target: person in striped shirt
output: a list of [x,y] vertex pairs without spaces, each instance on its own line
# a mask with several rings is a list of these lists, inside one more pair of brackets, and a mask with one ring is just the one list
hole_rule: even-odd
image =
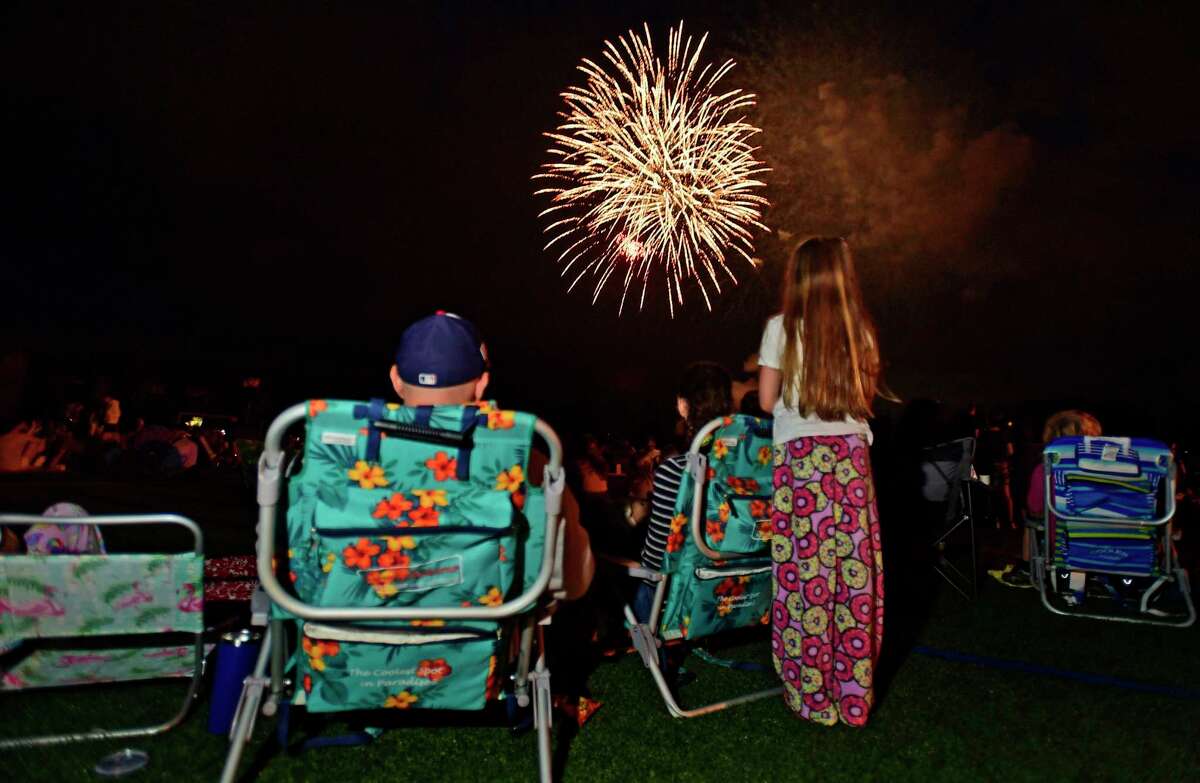
[[[698,362],[687,367],[677,389],[676,410],[685,423],[688,442],[702,426],[714,418],[732,413],[733,408],[731,376],[724,368],[714,362]],[[650,516],[641,555],[641,566],[647,569],[657,571],[661,569],[667,540],[678,494],[686,466],[686,452],[665,459],[654,472],[650,500]],[[639,587],[634,606],[635,614],[641,623],[648,621],[654,590],[654,582],[645,581]]]

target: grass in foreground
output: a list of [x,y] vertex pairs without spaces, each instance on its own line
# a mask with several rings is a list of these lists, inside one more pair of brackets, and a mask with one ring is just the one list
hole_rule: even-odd
[[[568,745],[565,780],[624,781],[629,779],[687,781],[822,780],[1192,780],[1200,766],[1200,701],[994,669],[910,654],[894,661],[895,671],[867,729],[825,728],[794,720],[780,701],[772,699],[684,722],[669,718],[639,660],[631,655],[601,665],[590,678],[592,693],[605,705]],[[1182,631],[1057,617],[1041,608],[1033,591],[1009,591],[993,585],[973,604],[943,595],[917,641],[925,645],[1180,688],[1200,687],[1200,636],[1195,628]],[[315,750],[290,756],[263,743],[274,722],[263,719],[241,769],[265,781],[368,780],[395,779],[489,781],[536,779],[536,753],[532,733],[513,738],[499,716],[462,716],[465,726],[447,726],[447,716],[414,714],[403,719],[425,723],[390,731],[371,746]],[[97,778],[91,768],[100,757],[128,744],[149,751],[152,763],[133,780],[210,781],[218,777],[226,749],[224,739],[205,732],[207,701],[203,699],[183,726],[165,735],[129,743],[88,743],[8,753],[4,762],[11,780],[85,781]],[[4,694],[0,736],[150,720],[169,713],[183,693],[179,683],[155,683],[39,693]],[[762,686],[767,675],[712,668],[691,660],[700,679],[683,690],[686,703],[701,703]],[[743,644],[722,653],[767,661],[765,642]],[[301,728],[332,735],[346,731],[347,723],[339,717],[306,725]]]

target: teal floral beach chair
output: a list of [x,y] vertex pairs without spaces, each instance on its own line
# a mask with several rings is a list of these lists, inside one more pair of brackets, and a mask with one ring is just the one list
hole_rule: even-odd
[[[224,778],[231,781],[267,685],[264,714],[272,714],[285,695],[284,671],[292,672],[291,706],[303,705],[310,713],[373,709],[479,710],[502,698],[533,709],[543,780],[550,776],[550,691],[538,623],[559,585],[559,512],[563,480],[560,442],[550,427],[530,414],[501,410],[489,403],[467,406],[405,407],[376,400],[366,403],[315,400],[285,410],[269,428],[259,471],[258,574],[271,603],[271,622],[255,674],[247,680]],[[304,420],[306,428],[301,468],[291,477],[282,476],[282,438],[289,427]],[[530,454],[535,433],[549,446],[549,464],[542,486],[529,486]],[[286,482],[286,547],[274,545],[282,482]],[[298,643],[286,652],[284,624],[294,624]],[[538,638],[536,662],[531,665],[535,634]]]
[[728,631],[768,624],[772,592],[772,562],[770,557],[773,456],[771,422],[743,415],[715,419],[704,426],[693,439],[687,457],[687,470],[681,482],[661,573],[631,567],[630,574],[656,582],[649,622],[638,624],[630,607],[625,609],[635,646],[660,691],[672,717],[693,717],[780,693],[781,687],[760,691],[689,710],[680,706],[670,690],[658,652],[665,644],[681,640],[694,641]]
[[1042,519],[1033,521],[1035,548],[1031,561],[1031,574],[1045,606],[1055,613],[1101,619],[1187,627],[1197,619],[1186,571],[1177,562],[1174,551],[1172,529],[1176,505],[1176,467],[1173,454],[1166,445],[1149,439],[1105,436],[1074,436],[1056,439],[1044,447],[1044,510]]
[[[0,749],[41,746],[78,741],[140,737],[164,732],[181,723],[194,699],[201,678],[204,658],[202,597],[203,553],[201,530],[192,520],[174,514],[53,518],[56,524],[183,526],[193,537],[194,550],[177,554],[75,554],[0,556],[0,690],[7,691],[177,677],[191,678],[182,705],[173,718],[156,725],[130,728],[73,730],[61,734],[0,739]],[[0,515],[0,525],[27,525],[48,521],[39,515]],[[150,634],[168,635],[171,643],[135,644],[130,639],[144,640]],[[76,640],[79,648],[63,646],[67,639]]]

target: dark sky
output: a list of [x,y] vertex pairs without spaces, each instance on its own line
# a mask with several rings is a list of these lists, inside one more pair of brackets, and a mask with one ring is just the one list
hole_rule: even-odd
[[[727,82],[761,92],[765,156],[792,168],[771,181],[771,229],[839,231],[862,237],[861,266],[895,388],[902,395],[1003,401],[1060,398],[1137,399],[1159,394],[1181,409],[1198,382],[1195,309],[1200,123],[1194,97],[1199,70],[1184,5],[1138,9],[1087,4],[943,3],[915,12],[906,4],[817,3],[562,3],[153,3],[117,6],[8,4],[0,14],[5,155],[1,252],[5,343],[28,350],[35,372],[228,374],[256,368],[303,396],[374,394],[402,325],[439,307],[477,320],[492,345],[501,392],[533,403],[563,396],[586,418],[615,398],[660,407],[683,362],[708,356],[734,365],[755,349],[786,247],[775,232],[758,240],[766,265],[706,313],[697,296],[673,322],[660,305],[616,319],[616,296],[569,295],[543,245],[529,178],[539,166],[560,100],[581,56],[597,57],[603,40],[648,20],[659,36],[679,17],[694,31],[710,30],[710,53],[745,60]],[[847,182],[823,186],[822,160],[788,158],[788,145],[808,131],[801,109],[825,82],[847,100],[847,138],[861,135],[879,84],[903,84],[883,102],[891,156],[848,158],[864,180],[907,171],[933,148],[932,117],[953,117],[963,178],[889,181],[872,189],[866,216],[840,218]],[[809,70],[769,75],[780,51]],[[1013,162],[999,177],[985,173],[996,160]],[[969,220],[947,209],[970,202]],[[926,200],[923,213],[895,206]]]

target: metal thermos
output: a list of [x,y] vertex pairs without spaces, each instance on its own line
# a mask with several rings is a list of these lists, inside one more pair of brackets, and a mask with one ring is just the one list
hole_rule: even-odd
[[218,646],[207,728],[211,734],[228,735],[234,717],[234,713],[241,694],[244,679],[252,673],[261,643],[261,634],[248,629],[223,634]]

